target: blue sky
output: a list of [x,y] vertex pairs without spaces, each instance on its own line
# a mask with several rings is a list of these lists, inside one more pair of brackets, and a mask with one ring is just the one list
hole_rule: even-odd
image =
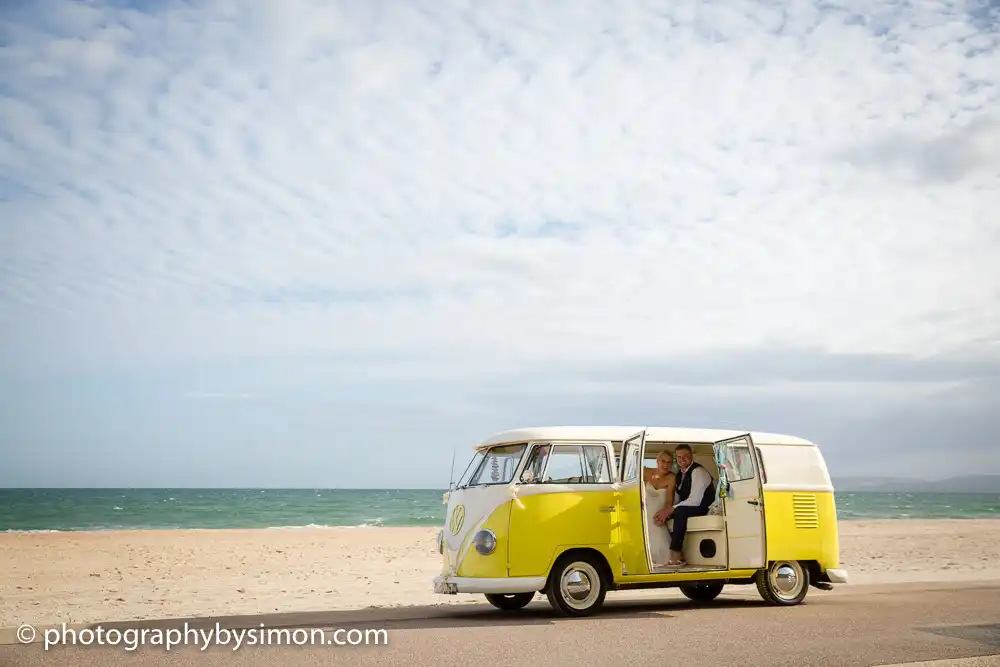
[[455,447],[461,464],[473,442],[497,430],[544,423],[713,426],[794,433],[821,442],[834,473],[927,476],[1000,471],[1000,268],[1000,11],[996,3],[632,2],[472,3],[460,2],[81,2],[36,0],[0,5],[0,486],[443,486]]

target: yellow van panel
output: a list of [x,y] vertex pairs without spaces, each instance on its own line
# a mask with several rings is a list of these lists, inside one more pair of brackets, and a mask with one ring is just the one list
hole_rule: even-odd
[[[622,490],[619,494],[618,517],[617,528],[614,539],[620,550],[620,556],[628,576],[643,575],[649,575],[649,570],[644,533],[643,512],[639,487],[635,486]],[[613,567],[616,580],[624,576],[618,567]]]
[[839,534],[833,492],[797,491],[764,491],[765,523],[768,560],[817,560],[822,570],[839,567]]
[[[501,578],[507,576],[508,526],[511,503],[509,501],[497,507],[481,527],[470,532],[461,548],[464,557],[461,561],[456,575],[460,577],[479,578]],[[497,543],[493,552],[488,555],[481,555],[475,548],[474,544],[475,534],[484,529],[489,529],[494,533]]]
[[617,559],[613,542],[617,504],[615,492],[606,485],[596,486],[593,491],[558,491],[520,496],[520,506],[517,502],[511,503],[508,551],[509,575],[513,577],[546,576],[557,555],[568,548],[591,547],[604,554],[614,573]]

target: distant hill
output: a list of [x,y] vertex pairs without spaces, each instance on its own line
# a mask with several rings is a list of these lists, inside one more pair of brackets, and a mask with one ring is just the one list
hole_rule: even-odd
[[957,493],[1000,493],[1000,473],[990,475],[973,475],[954,477],[941,480],[927,480],[891,477],[834,477],[833,481],[836,490],[846,492],[892,492]]

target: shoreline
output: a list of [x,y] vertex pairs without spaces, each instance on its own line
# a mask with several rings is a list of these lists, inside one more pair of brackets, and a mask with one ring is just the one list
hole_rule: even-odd
[[[0,533],[0,627],[37,624],[146,620],[158,618],[349,610],[478,603],[487,604],[481,595],[434,595],[430,581],[440,572],[441,558],[436,545],[437,526],[360,528],[342,526],[293,529],[219,528]],[[841,567],[848,571],[850,584],[988,580],[1000,580],[1000,565],[995,552],[1000,540],[1000,517],[988,519],[916,519],[840,520]],[[658,596],[672,596],[670,591],[653,591]]]
[[[352,525],[322,524],[233,527],[130,527],[63,529],[8,529],[0,530],[0,539],[5,535],[86,534],[165,532],[183,532],[266,531],[353,530],[364,531],[375,530],[438,530],[444,528],[444,517],[439,524],[420,524],[376,525],[368,524]],[[1000,513],[994,516],[983,516],[913,517],[909,516],[887,517],[858,517],[838,518],[838,525],[874,522],[960,522],[994,521],[1000,522]]]

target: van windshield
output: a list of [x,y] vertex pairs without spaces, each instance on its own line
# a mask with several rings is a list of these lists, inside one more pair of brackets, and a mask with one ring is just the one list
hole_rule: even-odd
[[472,476],[477,472],[483,459],[486,454],[477,451],[464,472],[457,485],[458,489],[468,485]]
[[484,453],[478,453],[462,481],[461,487],[495,484],[505,484],[510,483],[526,448],[526,444],[516,444],[499,446],[491,448]]

